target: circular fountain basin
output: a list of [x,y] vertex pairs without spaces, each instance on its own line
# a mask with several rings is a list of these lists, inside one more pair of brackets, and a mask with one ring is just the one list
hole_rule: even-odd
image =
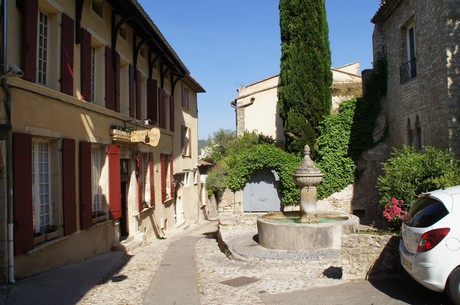
[[359,224],[359,219],[356,215],[326,212],[324,213],[318,212],[319,223],[302,223],[299,221],[300,217],[300,212],[282,212],[265,214],[257,220],[258,234],[258,241],[263,247],[271,249],[298,250],[340,249],[341,249],[342,235],[349,234],[355,232]]

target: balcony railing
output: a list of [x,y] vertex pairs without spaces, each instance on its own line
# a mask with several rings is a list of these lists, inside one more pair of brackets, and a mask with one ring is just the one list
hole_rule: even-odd
[[415,78],[417,74],[416,63],[416,58],[414,57],[409,61],[400,66],[400,84],[402,84],[406,82],[411,79]]

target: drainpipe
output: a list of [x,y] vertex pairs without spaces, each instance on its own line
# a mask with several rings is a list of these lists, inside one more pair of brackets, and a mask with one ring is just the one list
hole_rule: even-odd
[[7,27],[8,9],[7,0],[3,0],[3,31],[2,52],[3,56],[2,60],[3,68],[3,76],[1,83],[1,87],[5,90],[6,96],[5,107],[8,118],[8,127],[6,143],[7,147],[6,165],[7,167],[6,173],[7,177],[7,207],[8,213],[7,217],[8,227],[8,279],[11,284],[15,284],[14,269],[14,235],[13,212],[13,189],[12,172],[13,168],[12,157],[12,152],[11,107],[11,92],[5,76],[8,68],[7,63],[7,58],[6,54],[7,50]]

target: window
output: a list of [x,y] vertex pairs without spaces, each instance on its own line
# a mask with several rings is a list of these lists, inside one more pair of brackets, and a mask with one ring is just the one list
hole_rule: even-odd
[[96,103],[96,49],[93,47],[91,47],[91,91],[90,98],[91,102]]
[[415,33],[415,29],[413,23],[411,23],[403,29],[405,44],[404,61],[405,63],[400,66],[400,83],[402,84],[407,81],[416,77],[417,73],[416,62],[416,52]]
[[409,61],[415,58],[415,43],[414,26],[412,25],[406,29],[406,41],[407,47],[406,45],[407,55],[407,61]]
[[104,214],[103,201],[102,191],[100,182],[101,178],[102,167],[101,156],[102,158],[101,150],[97,147],[92,147],[91,152],[91,161],[92,165],[91,169],[92,179],[92,208],[93,218]]
[[48,15],[41,12],[39,12],[38,36],[37,57],[37,83],[47,86],[48,60],[48,40],[49,30],[48,19]]
[[54,225],[53,216],[53,210],[51,196],[50,149],[50,143],[45,140],[33,140],[32,145],[32,194],[33,222],[34,231],[43,234],[47,233],[49,226]]
[[413,227],[420,227],[418,228],[428,227],[432,225],[444,217],[449,213],[443,203],[433,198],[429,197],[421,197],[415,201],[410,210],[408,216],[406,220],[407,225]]

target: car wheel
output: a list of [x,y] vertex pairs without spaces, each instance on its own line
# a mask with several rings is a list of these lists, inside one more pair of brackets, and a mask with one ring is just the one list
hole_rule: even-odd
[[460,305],[460,267],[457,267],[457,268],[453,270],[449,277],[446,289],[447,294],[451,301],[455,304]]

